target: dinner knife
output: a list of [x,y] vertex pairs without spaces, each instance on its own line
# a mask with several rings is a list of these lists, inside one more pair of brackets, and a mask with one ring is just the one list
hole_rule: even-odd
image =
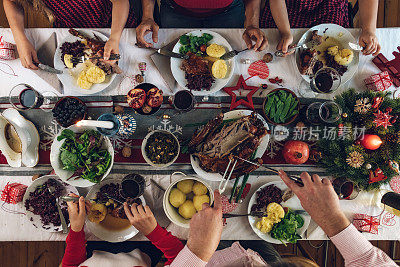
[[145,47],[141,46],[136,43],[135,45],[140,48],[143,48],[150,49],[156,52],[161,55],[169,57],[184,59],[189,59],[189,55],[186,55],[173,52],[169,50],[165,47],[159,49],[151,47]]
[[362,51],[364,48],[361,46],[357,44],[350,42],[348,44],[351,49],[355,51]]
[[38,66],[38,68],[44,71],[51,73],[58,74],[62,74],[63,72],[63,70],[59,70],[54,68],[50,66],[39,63],[37,66]]

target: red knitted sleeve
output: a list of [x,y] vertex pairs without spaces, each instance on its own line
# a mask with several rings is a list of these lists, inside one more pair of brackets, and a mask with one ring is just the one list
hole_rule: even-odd
[[172,262],[179,253],[184,247],[183,243],[176,237],[166,230],[159,225],[157,224],[156,228],[148,235],[146,236],[152,243],[154,245],[163,252],[165,257],[167,258],[167,263],[166,261],[165,265],[168,265],[172,263]]
[[62,267],[74,267],[78,266],[87,259],[86,256],[86,243],[84,230],[83,229],[79,232],[75,232],[71,230],[70,231],[67,237],[66,242],[66,248],[64,256],[62,260]]

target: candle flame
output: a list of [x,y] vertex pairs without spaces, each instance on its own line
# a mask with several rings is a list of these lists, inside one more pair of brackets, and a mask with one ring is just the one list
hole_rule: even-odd
[[80,127],[81,125],[82,127],[82,121],[78,121],[77,123],[76,121],[76,126]]

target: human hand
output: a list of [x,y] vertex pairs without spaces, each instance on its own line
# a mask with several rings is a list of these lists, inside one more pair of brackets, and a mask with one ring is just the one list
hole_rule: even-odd
[[337,234],[347,227],[350,223],[340,208],[339,199],[329,179],[325,178],[321,180],[319,176],[314,174],[311,179],[310,175],[304,171],[300,176],[304,186],[301,187],[293,181],[289,179],[287,175],[284,171],[280,170],[279,175],[286,185],[296,194],[300,201],[303,208],[309,213],[311,217],[324,231],[329,237],[333,236]]
[[284,56],[292,54],[294,51],[294,50],[289,53],[287,53],[293,41],[293,35],[289,32],[287,33],[281,33],[281,38],[276,48],[278,52],[279,51],[282,51],[284,55]]
[[[79,232],[82,230],[85,223],[86,213],[86,205],[85,200],[83,196],[82,195],[79,199],[79,204],[78,204],[73,201],[68,201],[67,203],[71,230],[75,232]],[[73,196],[78,197],[77,195],[73,194],[69,194],[69,196]]]
[[125,213],[132,226],[133,226],[140,232],[145,235],[147,235],[151,233],[156,227],[157,226],[157,222],[152,212],[148,206],[144,206],[136,204],[137,203],[132,204],[131,208],[130,209],[128,205],[125,201],[124,206]]
[[223,223],[222,222],[222,210],[221,197],[219,191],[215,189],[214,194],[214,208],[210,207],[208,203],[204,203],[201,211],[198,211],[191,219],[190,223],[189,236],[187,244],[188,248],[197,256],[204,261],[209,261],[212,256],[217,248],[220,241],[222,230]]
[[[249,50],[250,49],[254,49],[254,51],[261,51],[265,49],[268,45],[268,41],[263,31],[262,31],[257,27],[252,26],[248,26],[242,36]],[[255,41],[255,43],[253,46],[253,41]]]
[[377,38],[374,32],[366,31],[362,30],[361,36],[359,38],[359,45],[363,47],[362,53],[365,55],[370,55],[371,53],[374,57],[375,56],[380,52],[381,48],[381,47]]
[[36,66],[35,63],[38,64],[39,62],[35,48],[27,38],[25,38],[21,40],[16,42],[17,46],[18,53],[23,67],[34,70],[38,70],[37,64]]
[[158,41],[158,35],[159,27],[152,18],[148,18],[146,19],[142,19],[142,21],[138,27],[136,29],[136,35],[137,43],[141,46],[148,47],[150,47],[154,46],[150,43],[147,43],[144,38],[144,37],[147,33],[152,32],[152,38],[155,43],[159,42]]
[[103,54],[104,60],[108,60],[110,58],[111,54],[119,54],[119,40],[115,38],[110,37],[110,38],[106,43],[104,47],[104,52]]

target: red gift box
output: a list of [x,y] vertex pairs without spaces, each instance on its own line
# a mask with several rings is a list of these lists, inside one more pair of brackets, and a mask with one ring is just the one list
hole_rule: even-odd
[[366,215],[367,214],[355,214],[353,218],[353,224],[359,231],[366,232],[374,234],[378,234],[378,226],[380,225],[380,221],[379,217]]
[[16,45],[13,44],[5,41],[3,40],[3,36],[0,36],[0,59],[5,60],[13,60],[17,58],[16,53]]
[[394,84],[393,83],[387,71],[385,71],[378,74],[373,75],[368,78],[365,79],[364,82],[367,88],[372,91],[384,91]]
[[7,203],[14,204],[18,203],[18,202],[22,201],[24,195],[27,188],[27,186],[22,184],[16,183],[7,183],[7,184],[2,192],[1,197],[1,201],[3,201]]

